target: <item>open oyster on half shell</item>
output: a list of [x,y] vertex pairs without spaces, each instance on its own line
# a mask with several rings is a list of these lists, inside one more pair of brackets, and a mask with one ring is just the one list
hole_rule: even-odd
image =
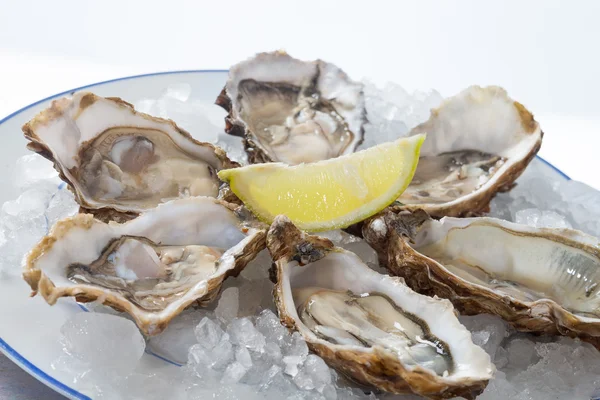
[[353,253],[334,246],[328,239],[307,235],[296,228],[286,216],[278,216],[267,234],[267,246],[274,261],[272,273],[275,283],[274,295],[280,318],[287,327],[299,332],[312,350],[338,371],[354,381],[393,393],[415,393],[434,399],[446,399],[458,396],[473,400],[484,389],[495,370],[487,353],[472,342],[470,332],[460,324],[449,301],[418,294],[406,286],[402,279],[379,274],[367,266]]
[[403,277],[409,286],[420,293],[448,298],[464,314],[490,313],[500,316],[519,330],[525,331],[567,335],[589,341],[598,347],[600,342],[600,241],[577,230],[537,228],[492,218],[456,218],[446,217],[439,220],[431,219],[424,211],[395,213],[388,211],[372,219],[363,226],[364,237],[378,252],[381,261],[392,274]]
[[427,139],[421,148],[420,159],[412,182],[398,200],[406,210],[423,209],[434,217],[452,216],[456,217],[474,215],[489,211],[489,203],[497,192],[510,190],[517,179],[537,153],[541,145],[543,133],[531,114],[524,106],[508,97],[504,89],[492,86],[484,88],[473,86],[448,99],[439,108],[432,110],[430,119],[414,128],[409,135],[427,133]]
[[338,67],[320,60],[307,62],[293,58],[284,52],[260,53],[252,58],[231,67],[228,82],[216,102],[229,113],[226,119],[226,131],[231,134],[244,137],[244,145],[250,163],[271,162],[283,162],[290,165],[319,161],[354,152],[363,139],[363,125],[365,121],[365,112],[363,85],[353,81]]
[[29,140],[28,147],[53,162],[62,179],[68,183],[83,211],[93,213],[105,220],[126,220],[165,201],[192,196],[206,196],[217,197],[221,183],[215,173],[221,169],[238,166],[228,159],[224,151],[210,144],[197,141],[187,132],[177,126],[173,121],[154,117],[135,111],[132,105],[118,98],[104,98],[88,92],[78,92],[71,96],[53,101],[50,107],[44,110],[22,127],[25,137]]
[[217,295],[224,279],[232,275],[236,276],[265,246],[265,225],[248,218],[248,213],[242,208],[207,196],[169,201],[141,214],[138,218],[122,224],[101,222],[89,214],[80,214],[62,220],[55,224],[48,235],[25,256],[24,277],[31,287],[34,295],[39,293],[51,306],[61,297],[71,296],[82,302],[97,301],[130,314],[143,332],[148,335],[155,335],[164,330],[171,319],[189,305],[207,303]]

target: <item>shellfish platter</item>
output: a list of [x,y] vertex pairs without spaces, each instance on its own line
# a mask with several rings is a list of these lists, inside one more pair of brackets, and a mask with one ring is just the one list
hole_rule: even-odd
[[[12,328],[0,327],[0,349],[40,380],[70,398],[117,399],[455,399],[600,399],[600,192],[568,178],[537,156],[545,133],[531,111],[501,88],[472,86],[445,99],[434,90],[409,93],[393,82],[382,88],[370,82],[352,80],[340,67],[324,61],[300,61],[283,52],[261,53],[222,72],[189,72],[137,77],[95,85],[60,95],[0,123],[6,135],[24,134],[28,153],[17,159],[5,192],[18,196],[3,203],[0,218],[0,316],[11,321]],[[353,191],[321,194],[324,181]],[[306,184],[310,167],[320,179]]]

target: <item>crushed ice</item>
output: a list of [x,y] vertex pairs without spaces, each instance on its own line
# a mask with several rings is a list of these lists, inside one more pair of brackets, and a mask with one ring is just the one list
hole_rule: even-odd
[[364,93],[368,122],[364,127],[365,131],[364,141],[358,149],[363,149],[407,135],[411,129],[429,118],[431,109],[439,106],[444,98],[435,90],[426,91],[415,91],[412,95],[399,85],[394,83],[388,83],[383,88],[379,88],[369,81],[364,80]]
[[223,130],[224,120],[227,112],[216,104],[190,99],[192,89],[190,85],[185,83],[171,85],[165,89],[158,99],[145,98],[140,100],[133,105],[137,110],[155,116],[174,120],[178,126],[186,130],[197,140],[207,142],[212,142],[224,149],[231,160],[246,164],[247,156],[243,149],[241,138],[226,134]]
[[[207,309],[186,311],[176,318],[163,333],[144,342],[135,325],[125,317],[103,312],[103,306],[90,307],[99,312],[75,314],[60,330],[64,353],[51,366],[70,375],[77,389],[95,398],[120,399],[282,399],[412,399],[416,397],[366,394],[348,385],[316,355],[311,354],[298,333],[292,334],[282,327],[276,315],[271,295],[272,283],[268,280],[269,256],[265,250],[235,279],[227,279],[218,302]],[[472,333],[473,341],[487,351],[499,370],[479,400],[587,399],[600,397],[600,353],[590,345],[573,339],[531,335],[513,332],[499,317],[480,315],[459,318]],[[18,159],[14,182],[23,192],[18,199],[4,203],[0,212],[0,279],[13,279],[19,275],[22,257],[48,230],[58,219],[76,213],[78,208],[71,193],[59,179],[49,162],[34,153]],[[582,183],[558,178],[538,160],[534,160],[519,179],[517,187],[508,193],[499,194],[492,203],[491,216],[539,227],[575,228],[600,237],[600,192]],[[404,135],[413,127],[428,118],[430,108],[438,106],[442,99],[438,92],[417,92],[411,95],[394,83],[380,89],[367,82],[365,91],[369,116],[365,147]],[[168,87],[159,99],[144,99],[135,104],[142,111],[172,119],[199,140],[216,142],[238,161],[246,161],[239,139],[225,135],[220,128],[225,112],[216,106],[192,100],[191,87],[185,83]],[[377,254],[363,241],[341,231],[322,233],[339,245],[357,253],[371,267],[378,269]],[[154,368],[151,376],[139,371],[143,351],[184,366],[180,368],[164,363]]]
[[13,178],[13,184],[23,192],[17,199],[5,202],[2,206],[0,212],[0,278],[17,277],[20,273],[20,265],[25,254],[45,235],[56,221],[66,216],[75,214],[79,208],[72,194],[58,176],[51,163],[37,154],[28,154],[18,159]]

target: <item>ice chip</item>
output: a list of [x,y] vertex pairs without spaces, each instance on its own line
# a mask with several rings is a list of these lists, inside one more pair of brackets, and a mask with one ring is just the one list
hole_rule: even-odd
[[471,332],[473,342],[477,345],[481,346],[491,357],[493,360],[497,350],[504,339],[508,334],[508,325],[500,318],[495,316],[484,314],[471,316],[463,316],[459,317],[460,322]]
[[507,366],[508,362],[508,354],[507,350],[503,347],[499,347],[496,351],[495,355],[492,359],[492,361],[496,366],[498,368],[503,368]]
[[234,359],[234,349],[228,334],[224,333],[219,340],[214,346],[210,347],[205,343],[201,342],[192,346],[189,351],[188,356],[188,365],[198,365],[202,368],[205,368],[217,370],[224,368]]
[[535,343],[527,339],[516,338],[510,341],[506,348],[508,352],[508,360],[510,368],[525,369],[531,364],[535,354]]
[[276,343],[272,342],[268,342],[265,346],[265,356],[269,358],[271,362],[275,363],[281,361],[282,357],[282,353],[280,348]]
[[544,211],[541,216],[541,217],[538,221],[538,227],[553,228],[559,228],[563,229],[567,228],[571,228],[571,225],[564,217],[558,213],[553,211]]
[[272,295],[273,283],[268,279],[261,279],[257,280],[244,280],[239,289],[239,297],[245,300],[240,303],[238,315],[241,316],[253,316],[265,309],[275,309]]
[[516,396],[518,392],[514,386],[506,380],[505,374],[501,371],[496,371],[494,378],[490,382],[486,388],[483,394],[478,397],[478,399],[487,400],[497,400],[512,399]]
[[475,344],[479,346],[483,346],[487,343],[488,343],[492,333],[486,330],[481,330],[483,331],[476,331],[472,332],[472,339],[474,343]]
[[59,184],[58,173],[54,168],[52,162],[37,154],[28,154],[17,159],[15,171],[13,175],[13,180],[16,186],[20,188],[26,188],[38,183],[41,181],[50,181],[56,186]]
[[269,269],[271,266],[272,260],[267,248],[258,254],[256,258],[247,265],[242,271],[240,276],[247,280],[251,281],[260,280],[267,280],[269,277]]
[[299,371],[299,367],[303,362],[305,357],[297,355],[292,355],[294,356],[287,356],[283,357],[283,362],[285,366],[285,368],[284,372],[288,375],[292,376],[293,377],[297,375]]
[[247,369],[251,368],[252,366],[252,359],[250,354],[247,348],[242,346],[236,349],[235,353],[235,357],[236,361],[240,363],[242,365]]
[[160,98],[153,102],[143,102],[139,104],[144,110],[142,111],[157,117],[170,119],[176,122],[178,126],[189,132],[196,139],[203,142],[213,142],[223,130],[221,126],[223,118],[214,123],[213,112],[206,111],[220,108],[213,104],[189,100],[191,89],[188,84],[176,84],[167,89]]
[[31,188],[22,193],[16,200],[5,202],[2,207],[2,212],[3,216],[21,218],[23,223],[26,223],[32,217],[44,214],[48,206],[50,200],[53,195],[58,189],[58,187],[54,185],[41,185]]
[[162,95],[162,97],[166,97],[175,99],[181,102],[187,102],[191,94],[192,90],[191,86],[187,83],[177,83],[175,84],[170,84],[165,90]]
[[188,360],[188,353],[191,346],[198,342],[195,333],[195,329],[199,324],[199,320],[203,314],[195,312],[184,312],[173,319],[162,333],[149,339],[147,343],[147,348],[154,353],[176,363],[183,364]]
[[267,340],[275,343],[276,344],[280,345],[287,336],[289,336],[289,333],[285,327],[281,323],[278,317],[270,310],[263,310],[260,314],[257,319],[256,326],[259,331],[264,335]]
[[527,208],[529,209],[520,210],[516,212],[515,217],[515,222],[536,227],[539,219],[541,215],[541,211],[537,209],[533,208]]
[[330,369],[327,365],[323,359],[315,355],[312,354],[308,356],[304,366],[305,368],[305,372],[311,375],[317,391],[322,392],[326,386],[332,383],[332,379]]
[[302,337],[297,331],[292,334],[291,340],[285,344],[282,348],[282,352],[287,356],[295,356],[300,357],[301,360],[304,360],[308,354],[308,348],[305,341]]
[[274,366],[266,372],[265,380],[261,384],[261,391],[265,394],[265,398],[276,400],[277,399],[286,399],[290,396],[299,392],[297,387],[288,376],[284,375],[279,366]]
[[300,388],[306,390],[312,390],[314,389],[322,393],[325,386],[331,384],[331,376],[329,368],[321,358],[311,353],[306,359],[302,368],[293,378],[295,384]]
[[170,369],[157,367],[150,373],[140,373],[136,372],[125,377],[116,384],[118,382],[109,382],[119,390],[121,397],[107,397],[105,398],[132,399],[158,400],[161,399],[184,400],[186,395],[185,388],[181,381],[181,372],[179,368]]
[[156,100],[154,99],[149,99],[145,98],[138,101],[134,103],[134,108],[138,111],[142,113],[150,114],[155,106]]
[[247,165],[248,163],[247,155],[242,144],[242,138],[228,134],[223,133],[219,133],[215,142],[215,146],[216,145],[224,150],[232,161],[236,161],[242,165]]
[[218,304],[215,310],[215,314],[223,323],[227,323],[233,319],[237,317],[238,313],[239,305],[239,289],[236,287],[230,287],[224,290],[223,290],[220,296]]
[[218,344],[213,348],[211,352],[212,358],[211,366],[214,368],[222,368],[226,365],[232,360],[234,356],[234,352],[232,343],[231,343],[229,335],[226,332],[221,338]]
[[194,331],[197,341],[203,346],[208,349],[212,349],[219,343],[223,336],[225,332],[221,328],[221,327],[208,317],[204,317],[196,327]]
[[366,244],[363,239],[338,229],[339,230],[335,230],[320,232],[318,234],[319,236],[328,238],[330,240],[337,246],[347,249],[349,245],[350,246],[356,243],[364,242]]
[[338,230],[334,230],[319,232],[318,235],[320,236],[328,239],[332,241],[334,244],[339,246],[344,238],[344,231],[337,229]]
[[188,365],[199,365],[208,366],[211,360],[211,356],[209,354],[209,350],[207,350],[205,346],[201,344],[193,344],[188,351]]
[[46,211],[45,209],[45,215],[47,219],[49,227],[55,224],[59,220],[68,216],[75,215],[79,210],[79,206],[76,202],[72,193],[66,186],[59,190],[50,198]]
[[322,391],[322,393],[326,400],[337,400],[338,398],[337,391],[335,385],[331,384],[327,384],[329,385],[325,385]]
[[255,327],[249,318],[239,318],[231,321],[227,329],[233,343],[240,346],[244,346],[253,351],[262,352],[265,345],[265,338]]
[[431,109],[439,106],[442,101],[442,96],[436,91],[416,91],[411,95],[399,85],[390,82],[382,89],[377,88],[372,82],[364,81],[365,105],[368,117],[368,122],[365,126],[365,139],[359,149],[363,149],[394,140],[407,135],[411,129],[429,118]]
[[515,222],[541,228],[571,228],[570,223],[561,215],[553,211],[544,211],[532,208],[516,211],[515,218]]
[[306,373],[302,370],[294,375],[293,380],[296,385],[301,389],[306,390],[311,390],[315,388],[315,386],[311,375]]
[[82,361],[90,364],[99,369],[109,369],[115,372],[130,372],[138,363],[145,349],[145,342],[137,327],[132,321],[116,316],[105,314],[82,312],[76,314],[66,321],[61,328],[61,342],[65,352]]
[[246,373],[248,368],[239,362],[235,361],[227,367],[223,375],[221,382],[229,384],[239,382]]
[[345,249],[354,253],[366,264],[372,267],[379,267],[378,256],[374,249],[365,242],[367,241],[359,240],[361,241],[356,241],[343,246]]

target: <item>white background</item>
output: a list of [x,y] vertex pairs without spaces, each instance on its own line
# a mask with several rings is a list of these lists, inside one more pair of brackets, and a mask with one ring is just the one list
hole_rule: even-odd
[[307,59],[322,58],[338,64],[356,79],[367,77],[380,84],[394,80],[410,90],[434,88],[447,97],[472,84],[504,86],[511,96],[524,104],[535,114],[546,134],[540,154],[572,177],[600,189],[600,160],[597,156],[600,142],[600,1],[413,1],[261,1],[257,0],[235,1],[148,1],[106,0],[97,2],[72,0],[32,1],[0,0],[0,118],[38,99],[78,86],[131,74],[183,69],[223,69],[260,51],[285,49],[295,57]]

